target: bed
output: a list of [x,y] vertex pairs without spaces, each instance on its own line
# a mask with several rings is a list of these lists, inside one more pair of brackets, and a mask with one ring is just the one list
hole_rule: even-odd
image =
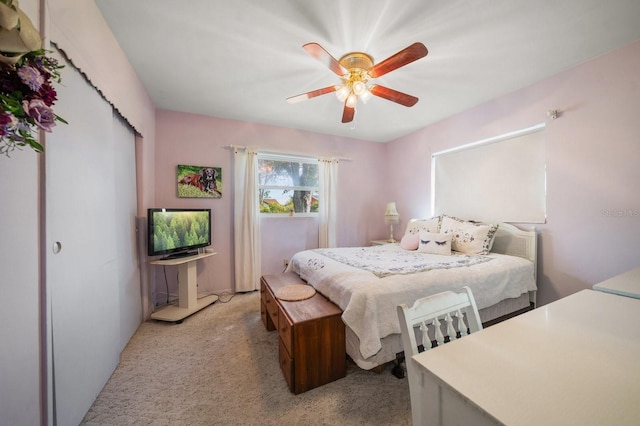
[[[342,318],[346,328],[346,352],[361,369],[370,370],[395,360],[402,351],[400,328],[395,307],[403,302],[410,305],[418,298],[447,290],[460,291],[466,284],[472,289],[483,323],[491,323],[534,307],[536,295],[536,233],[534,228],[523,230],[506,223],[484,224],[444,216],[410,221],[401,243],[370,246],[307,250],[294,254],[288,268],[343,310]],[[447,244],[436,240],[447,233],[451,242],[449,253],[439,251]],[[423,249],[423,243],[435,242],[435,252]],[[413,240],[420,236],[418,249],[413,249],[412,243],[407,243],[409,236]],[[472,246],[465,246],[465,239],[469,241]]]

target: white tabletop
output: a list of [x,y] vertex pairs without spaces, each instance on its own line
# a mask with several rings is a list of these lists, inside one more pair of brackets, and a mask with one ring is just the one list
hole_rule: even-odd
[[616,294],[629,297],[640,298],[640,267],[632,270],[604,281],[593,286],[595,290]]
[[584,290],[570,296],[490,327],[446,345],[414,356],[413,362],[433,380],[439,381],[490,415],[507,425],[607,425],[640,424],[640,300],[589,290]]

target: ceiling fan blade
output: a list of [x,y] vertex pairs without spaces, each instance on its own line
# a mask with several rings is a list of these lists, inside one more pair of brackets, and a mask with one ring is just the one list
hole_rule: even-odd
[[352,122],[355,114],[355,109],[356,108],[347,106],[345,102],[344,111],[343,109],[342,123],[347,123]]
[[317,43],[308,43],[303,45],[303,49],[310,55],[322,63],[326,66],[338,76],[342,76],[348,74],[348,70],[347,70],[330,54],[321,46]]
[[287,103],[297,103],[309,99],[322,95],[336,91],[338,86],[330,86],[323,88],[315,90],[302,94],[287,98]]
[[421,58],[426,56],[428,52],[427,48],[421,42],[417,42],[398,52],[390,57],[375,65],[367,71],[372,78],[379,77],[389,72],[406,65]]
[[371,94],[405,106],[407,107],[411,107],[417,103],[419,99],[416,97],[379,85],[375,85],[370,88]]

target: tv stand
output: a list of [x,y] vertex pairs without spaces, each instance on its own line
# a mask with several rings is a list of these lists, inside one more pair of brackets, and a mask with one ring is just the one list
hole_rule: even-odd
[[183,319],[208,306],[218,300],[218,296],[214,295],[206,296],[198,299],[197,294],[197,261],[217,254],[216,252],[197,254],[191,256],[151,261],[150,264],[154,265],[171,266],[178,266],[178,275],[179,295],[178,306],[166,306],[151,314],[152,319],[172,322],[181,323]]

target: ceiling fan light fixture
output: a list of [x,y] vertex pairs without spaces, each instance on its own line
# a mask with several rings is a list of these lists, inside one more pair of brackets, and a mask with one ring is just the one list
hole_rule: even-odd
[[347,96],[345,105],[350,108],[355,108],[357,101],[357,95],[353,93],[352,93]]
[[362,95],[367,90],[366,85],[363,81],[359,80],[358,80],[353,83],[352,88],[354,94],[358,96]]
[[350,89],[346,85],[337,86],[340,88],[336,91],[336,96],[340,102],[345,102],[350,93]]
[[360,100],[364,103],[365,103],[370,99],[372,94],[371,93],[368,89],[367,87],[366,89],[363,93],[359,95]]

